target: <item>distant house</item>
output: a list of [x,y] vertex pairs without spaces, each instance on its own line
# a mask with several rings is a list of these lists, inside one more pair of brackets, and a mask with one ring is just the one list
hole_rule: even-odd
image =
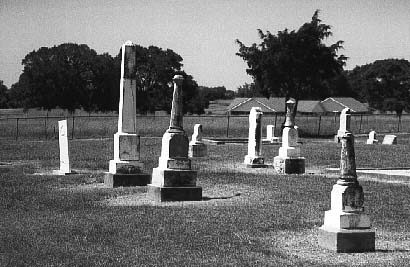
[[237,98],[233,99],[231,103],[227,108],[227,112],[232,115],[248,115],[252,107],[260,107],[264,114],[273,114],[280,113],[285,114],[285,98],[281,97],[282,98],[272,98],[274,97],[268,99],[263,97],[254,97],[252,98]]
[[297,111],[300,114],[322,114],[326,112],[324,108],[319,100],[301,100],[298,102]]
[[337,113],[341,112],[344,108],[350,108],[351,112],[354,113],[364,114],[365,113],[369,113],[369,110],[367,105],[356,100],[356,99],[349,97],[330,97],[320,102],[322,106],[326,112],[327,113]]
[[[360,114],[369,113],[367,105],[362,103],[351,97],[329,97],[322,101],[316,100],[299,100],[297,110],[298,114],[312,115],[319,114],[330,114],[339,113],[346,107],[350,108],[352,113],[358,113]],[[234,115],[248,115],[252,107],[261,107],[263,114],[286,114],[285,103],[285,97],[272,97],[268,99],[263,97],[254,97],[252,98],[235,98],[227,108],[227,113]]]

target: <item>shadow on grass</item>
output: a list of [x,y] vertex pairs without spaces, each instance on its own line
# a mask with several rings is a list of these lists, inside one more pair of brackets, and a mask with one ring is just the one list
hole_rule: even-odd
[[237,193],[235,194],[230,196],[214,197],[204,197],[203,196],[202,201],[207,201],[220,199],[224,200],[227,199],[231,199],[237,196],[240,196],[241,194],[242,193]]
[[376,249],[375,252],[386,253],[399,253],[397,252],[405,253],[410,252],[410,250],[406,249],[390,249],[392,250],[386,249]]

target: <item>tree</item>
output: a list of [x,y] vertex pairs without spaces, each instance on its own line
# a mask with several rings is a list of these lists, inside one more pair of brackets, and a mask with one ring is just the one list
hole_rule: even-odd
[[[238,56],[242,57],[248,66],[247,73],[253,77],[255,84],[263,95],[267,97],[274,96],[281,96],[287,99],[291,97],[297,101],[302,98],[320,98],[326,91],[325,81],[334,77],[342,71],[347,58],[343,55],[337,56],[338,50],[342,48],[343,41],[339,41],[327,47],[323,42],[326,38],[332,35],[329,25],[323,24],[319,18],[319,11],[316,10],[310,22],[304,24],[296,31],[283,30],[274,35],[269,32],[263,33],[260,29],[258,30],[259,36],[262,41],[260,44],[254,44],[248,47],[238,40],[239,48]],[[296,115],[297,103],[293,112]]]
[[333,78],[328,80],[329,81],[325,81],[325,85],[327,89],[325,93],[327,94],[323,94],[322,99],[328,97],[350,97],[357,98],[357,94],[351,87],[349,81],[347,77],[347,71],[343,71],[343,72],[339,74]]
[[383,60],[376,60],[375,62],[361,66],[356,66],[353,70],[348,73],[347,77],[353,91],[357,93],[358,97],[362,101],[368,102],[371,108],[386,111],[396,111],[397,116],[401,116],[403,110],[410,111],[410,62],[404,59],[387,59]]
[[2,80],[0,80],[0,108],[8,108],[8,89],[6,85],[4,85]]
[[[81,108],[87,111],[105,111],[118,109],[121,66],[121,52],[114,58],[106,53],[100,55],[84,44],[67,43],[52,47],[43,47],[26,55],[22,62],[24,68],[18,82],[13,85],[9,93],[10,99],[10,105],[15,107],[52,109],[59,107],[73,112],[76,108]],[[190,91],[185,101],[189,102],[194,96],[198,86],[191,76],[187,75],[182,70],[182,57],[169,49],[166,50],[153,46],[147,48],[137,45],[136,61],[137,63],[135,69],[137,85],[137,101],[136,105],[139,112],[151,112],[161,109],[170,111],[172,96],[172,78],[177,73],[185,74],[188,80],[186,88]],[[198,104],[190,106],[198,112],[204,112],[200,110],[203,106]]]
[[225,87],[226,86],[208,87],[204,86],[200,86],[199,88],[203,97],[210,101],[213,101],[219,99],[225,99],[225,95],[227,91]]
[[97,71],[95,64],[98,59],[97,53],[84,44],[79,45],[71,43],[67,43],[49,48],[43,47],[36,51],[30,52],[22,61],[24,68],[17,85],[12,86],[12,90],[18,90],[11,95],[20,98],[12,100],[16,103],[20,103],[26,108],[41,107],[49,110],[58,107],[68,110],[72,112],[77,108],[82,107],[87,110],[93,109],[91,96],[96,94],[95,91],[100,91],[96,83],[96,76],[102,74]]
[[236,95],[238,97],[249,97],[247,98],[254,97],[259,97],[263,96],[260,91],[259,88],[256,87],[255,83],[249,83],[251,84],[246,83],[245,84],[239,87],[238,88]]

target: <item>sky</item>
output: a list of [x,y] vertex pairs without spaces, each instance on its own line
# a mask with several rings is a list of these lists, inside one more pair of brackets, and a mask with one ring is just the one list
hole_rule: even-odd
[[345,69],[351,69],[358,65],[371,63],[378,59],[399,58],[410,60],[410,0],[350,0],[346,1],[326,0],[321,1],[305,0],[169,0],[0,0],[0,78],[8,88],[17,81],[22,71],[21,60],[31,51],[68,42],[86,44],[99,53],[107,52],[113,56],[117,54],[122,44],[128,40],[143,46],[155,45],[164,49],[171,49],[183,58],[184,70],[194,78],[199,85],[212,87],[217,86],[224,86],[229,90],[235,90],[240,86],[253,80],[246,72],[247,64],[236,54],[240,46],[234,40],[238,39],[248,46],[254,43],[261,43],[256,30],[269,31],[274,34],[285,29],[296,30],[304,23],[310,21],[315,10],[319,9],[322,22],[331,26],[332,36],[325,42],[329,44],[344,40],[344,49],[338,53],[349,57]]

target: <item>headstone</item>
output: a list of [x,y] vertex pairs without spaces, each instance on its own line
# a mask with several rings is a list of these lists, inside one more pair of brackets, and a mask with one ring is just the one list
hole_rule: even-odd
[[[337,134],[334,139],[336,141],[334,142],[340,143],[340,137],[344,135],[346,132],[350,132],[350,123],[351,119],[350,110],[349,108],[344,108],[346,109],[343,109],[340,116],[339,127]],[[349,109],[349,113],[345,113],[348,111]]]
[[207,156],[207,148],[206,144],[202,141],[202,125],[200,124],[195,124],[194,127],[194,132],[190,141],[189,146],[188,156],[191,157],[202,157]]
[[383,140],[382,144],[389,145],[396,145],[397,143],[397,136],[395,135],[385,135],[384,139]]
[[300,156],[300,146],[298,142],[298,129],[294,122],[294,117],[292,113],[294,106],[296,103],[294,99],[291,99],[286,102],[287,109],[286,118],[282,135],[282,145],[279,149],[279,155],[274,158],[274,166],[275,170],[279,173],[290,174],[300,174],[305,173],[305,158]]
[[265,168],[268,166],[264,163],[264,159],[262,156],[262,116],[263,114],[260,107],[252,107],[249,116],[249,124],[248,147],[248,153],[245,157],[244,162],[245,166],[251,168]]
[[277,143],[279,142],[279,138],[277,136],[276,138],[274,134],[275,126],[273,125],[267,125],[266,130],[267,130],[266,139],[262,140],[265,141],[267,141],[271,143]]
[[122,59],[121,68],[120,93],[119,106],[118,131],[114,135],[114,159],[109,161],[109,171],[105,176],[105,184],[110,187],[127,186],[143,186],[148,184],[150,179],[150,175],[143,172],[143,168],[144,164],[140,161],[140,137],[136,131],[136,75],[135,71],[136,61],[136,46],[131,41],[127,41],[121,48]]
[[53,171],[53,174],[62,175],[72,174],[71,167],[71,166],[69,158],[68,135],[67,120],[60,120],[62,121],[58,121],[59,134],[59,138],[60,160],[60,169],[56,171]]
[[[369,252],[375,250],[375,231],[371,228],[369,216],[364,213],[364,195],[362,187],[357,180],[355,160],[354,143],[354,137],[352,133],[347,130],[340,136],[342,145],[341,151],[340,168],[340,176],[337,182],[333,187],[331,194],[331,209],[325,212],[324,223],[319,229],[318,241],[320,246],[338,252],[347,252],[351,253],[358,252]],[[351,110],[346,110],[345,114],[348,115]]]
[[378,140],[376,138],[376,132],[374,131],[370,131],[369,134],[369,136],[366,142],[366,144],[377,144],[378,142]]
[[182,86],[183,78],[180,74],[173,77],[174,85],[174,89],[171,113],[170,125],[164,134],[162,140],[162,147],[158,167],[153,169],[151,184],[148,185],[148,196],[152,199],[159,202],[166,201],[175,201],[202,200],[202,188],[196,185],[197,171],[192,170],[191,165],[191,161],[188,157],[189,141],[187,135],[183,129],[182,94]]

